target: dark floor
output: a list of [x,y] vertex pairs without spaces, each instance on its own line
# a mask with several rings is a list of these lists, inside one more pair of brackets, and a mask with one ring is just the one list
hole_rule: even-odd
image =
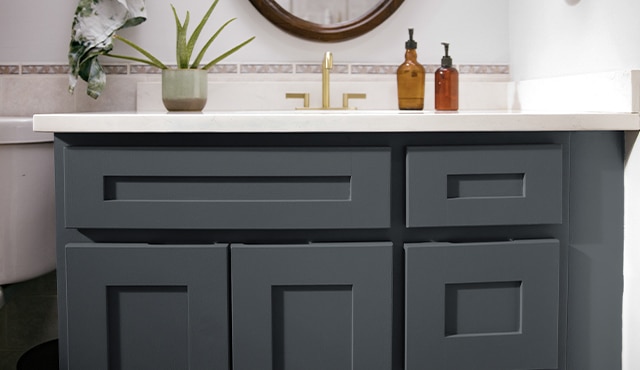
[[39,344],[58,337],[57,336],[56,276],[55,271],[40,277],[27,281],[3,286],[6,305],[0,309],[0,370],[15,370],[17,362],[21,355],[29,349]]

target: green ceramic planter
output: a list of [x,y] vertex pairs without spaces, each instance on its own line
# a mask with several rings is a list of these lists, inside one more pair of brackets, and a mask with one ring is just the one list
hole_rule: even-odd
[[207,101],[208,81],[208,75],[206,70],[198,69],[164,69],[162,72],[162,97],[164,105],[168,111],[201,111],[205,106]]

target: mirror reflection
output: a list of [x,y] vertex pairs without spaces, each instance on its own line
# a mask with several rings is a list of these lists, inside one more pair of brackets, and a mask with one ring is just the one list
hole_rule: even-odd
[[280,7],[299,18],[309,22],[321,25],[332,25],[355,20],[367,14],[379,4],[381,0],[279,0],[275,0]]

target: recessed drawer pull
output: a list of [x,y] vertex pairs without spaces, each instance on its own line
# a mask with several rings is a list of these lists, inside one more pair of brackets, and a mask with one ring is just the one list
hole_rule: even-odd
[[474,198],[525,197],[525,173],[518,173],[516,174],[491,174],[447,175],[447,199]]
[[318,176],[296,177],[292,176],[270,177],[249,177],[199,176],[104,176],[104,200],[115,201],[226,201],[310,201],[339,200],[348,201],[351,197],[351,176]]

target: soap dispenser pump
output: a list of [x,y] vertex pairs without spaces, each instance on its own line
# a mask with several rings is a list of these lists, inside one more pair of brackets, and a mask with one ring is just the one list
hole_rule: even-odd
[[424,106],[425,76],[425,69],[417,60],[417,43],[413,38],[414,29],[409,29],[409,39],[405,44],[405,60],[403,64],[398,67],[397,74],[398,105],[400,110],[422,110]]
[[445,42],[442,43],[445,49],[445,54],[442,58],[441,63],[441,67],[436,70],[435,75],[435,109],[441,111],[457,111],[459,103],[458,99],[459,77],[459,73],[452,65],[452,59],[449,55],[449,44]]

